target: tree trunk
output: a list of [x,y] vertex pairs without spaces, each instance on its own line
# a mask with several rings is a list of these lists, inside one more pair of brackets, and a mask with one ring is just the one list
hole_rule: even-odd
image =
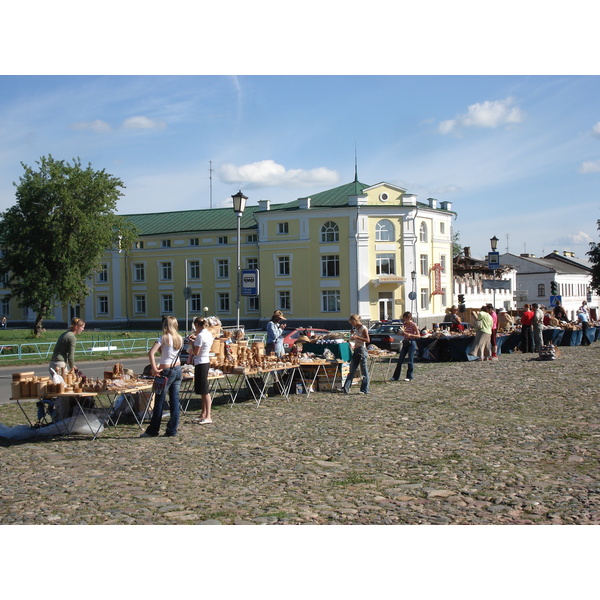
[[44,312],[42,311],[36,315],[36,319],[34,325],[33,331],[34,337],[39,338],[42,334],[44,330],[42,326]]

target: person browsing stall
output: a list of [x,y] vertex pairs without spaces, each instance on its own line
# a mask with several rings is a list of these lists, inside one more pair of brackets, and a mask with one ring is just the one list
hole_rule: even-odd
[[286,322],[281,311],[280,310],[276,310],[273,315],[266,328],[267,333],[265,350],[267,355],[273,352],[279,357],[284,355],[283,339],[284,335],[284,330],[286,326]]
[[49,366],[49,371],[52,376],[52,370],[58,373],[58,369],[67,369],[68,372],[73,371],[76,367],[74,363],[74,359],[75,347],[77,342],[76,338],[85,328],[85,322],[81,319],[76,317],[72,319],[70,329],[61,334],[56,342]]
[[212,400],[209,391],[209,386],[208,377],[210,365],[210,350],[214,339],[212,335],[206,327],[206,320],[201,317],[196,317],[193,323],[195,331],[192,337],[194,338],[192,350],[190,357],[194,365],[194,390],[195,394],[200,395],[202,404],[201,413],[200,417],[194,420],[195,423],[202,424],[212,424],[211,409]]
[[400,352],[397,364],[393,375],[390,381],[397,381],[400,379],[401,371],[404,360],[408,357],[407,362],[407,372],[404,381],[409,382],[413,379],[414,361],[414,357],[417,346],[416,340],[421,337],[418,327],[413,321],[411,312],[408,311],[403,314],[403,326],[400,330],[403,336],[402,346]]
[[[148,354],[154,377],[162,376],[167,378],[166,384],[159,394],[155,394],[154,405],[150,424],[144,433],[139,437],[158,437],[163,413],[164,404],[168,393],[169,401],[170,416],[166,428],[165,437],[175,437],[178,429],[180,411],[179,394],[182,377],[181,365],[179,358],[183,343],[183,339],[178,332],[178,323],[176,318],[171,316],[165,316],[162,322],[162,334],[153,345]],[[160,352],[160,363],[157,367],[155,355]]]
[[360,389],[360,393],[365,394],[369,394],[369,377],[367,361],[368,356],[367,345],[370,341],[368,330],[361,320],[360,316],[356,314],[352,314],[349,318],[349,322],[352,328],[350,336],[350,340],[354,342],[354,349],[350,364],[349,372],[342,389],[345,394],[349,394],[350,388],[355,373],[359,365],[361,369],[362,377]]

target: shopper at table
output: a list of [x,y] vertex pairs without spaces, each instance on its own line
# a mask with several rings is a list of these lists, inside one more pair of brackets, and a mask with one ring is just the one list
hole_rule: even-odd
[[76,368],[74,361],[75,347],[77,342],[76,338],[85,328],[85,322],[79,318],[72,318],[70,329],[61,334],[56,342],[49,366],[49,371],[52,376],[52,369],[57,373],[61,372],[65,369],[70,372]]
[[414,357],[417,347],[416,340],[421,337],[417,325],[413,322],[411,313],[407,311],[403,315],[403,326],[400,331],[404,338],[402,344],[397,364],[394,372],[391,381],[399,381],[401,374],[401,369],[404,361],[407,357],[407,370],[406,377],[404,381],[409,382],[413,379],[414,361]]
[[285,354],[283,344],[284,330],[286,326],[286,322],[281,311],[276,309],[266,328],[267,333],[265,350],[267,355],[274,352],[279,358]]
[[582,328],[582,338],[581,345],[584,346],[590,345],[590,341],[588,336],[589,318],[587,312],[583,311],[584,310],[579,310],[577,316],[580,324]]
[[360,393],[365,394],[369,394],[369,387],[368,358],[367,345],[370,341],[370,339],[367,327],[362,323],[360,315],[352,314],[349,318],[349,322],[351,326],[350,340],[354,343],[354,348],[350,364],[349,372],[342,389],[345,394],[349,394],[350,388],[356,371],[360,364],[362,376],[360,389]]
[[211,409],[212,400],[209,391],[208,375],[210,366],[210,351],[213,341],[213,337],[207,328],[207,323],[205,319],[201,317],[196,317],[193,323],[195,331],[190,338],[193,338],[192,352],[190,354],[190,359],[194,366],[194,390],[195,394],[200,395],[202,404],[200,417],[194,420],[195,423],[202,424],[212,424]]
[[[165,437],[173,437],[177,434],[180,412],[179,393],[182,377],[181,366],[179,356],[184,342],[178,331],[178,323],[176,318],[171,316],[165,316],[162,322],[163,331],[148,353],[152,371],[154,377],[160,376],[167,377],[167,382],[160,394],[155,394],[154,403],[150,425],[140,437],[157,437],[159,433],[163,412],[164,404],[168,393],[169,401],[170,417],[166,427]],[[160,362],[157,367],[155,355],[160,352]]]
[[556,301],[556,304],[553,309],[553,313],[555,318],[560,322],[568,323],[569,319],[565,310],[560,301]]
[[498,360],[497,355],[497,340],[498,320],[498,316],[492,304],[488,303],[486,306],[487,310],[490,315],[492,319],[492,329],[490,341],[491,351],[491,356],[490,360]]
[[532,307],[534,314],[532,322],[533,333],[534,349],[535,352],[540,352],[543,345],[543,334],[542,332],[544,327],[543,322],[544,316],[544,312],[538,304],[534,303]]
[[524,311],[521,316],[521,353],[528,353],[533,352],[533,340],[532,325],[534,316],[534,312],[530,309],[530,305],[526,303],[524,306]]
[[493,323],[492,318],[488,311],[486,306],[482,306],[478,313],[474,313],[476,320],[476,334],[470,354],[476,357],[476,360],[481,361],[490,358],[490,342],[492,331],[492,327]]

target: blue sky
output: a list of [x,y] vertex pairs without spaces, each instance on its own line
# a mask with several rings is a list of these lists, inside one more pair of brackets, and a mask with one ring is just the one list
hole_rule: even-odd
[[356,148],[359,180],[369,185],[385,181],[402,186],[424,203],[429,196],[452,202],[461,243],[481,258],[489,251],[489,239],[496,234],[500,251],[541,253],[569,249],[584,259],[590,240],[598,241],[597,221],[600,217],[600,81],[597,58],[595,4],[581,0],[576,11],[541,11],[535,6],[511,0],[484,16],[475,0],[436,1],[409,6],[374,0],[366,5],[306,0],[301,9],[266,0],[251,5],[235,2],[191,10],[189,4],[174,0],[166,12],[140,11],[138,5],[107,0],[102,10],[81,5],[76,13],[67,13],[70,4],[59,0],[51,7],[41,2],[33,19],[30,4],[14,3],[5,7],[6,27],[0,40],[0,211],[14,204],[14,185],[22,173],[21,161],[32,167],[43,154],[70,161],[77,157],[122,179],[126,187],[118,208],[121,214],[211,207],[209,168],[212,164],[212,206],[225,206],[240,188],[253,204],[264,198],[283,203],[353,181]]
[[44,154],[67,160],[77,157],[122,179],[127,189],[119,204],[120,214],[210,207],[209,165],[212,165],[212,204],[224,207],[240,188],[253,204],[263,198],[282,203],[352,181],[356,147],[359,180],[370,185],[384,181],[402,186],[425,202],[428,197],[451,201],[458,215],[454,223],[462,244],[471,246],[474,254],[482,257],[489,248],[489,238],[496,234],[501,251],[545,253],[555,250],[571,250],[584,257],[590,240],[598,241],[596,223],[600,215],[600,78],[595,76],[30,76],[1,76],[0,81],[0,209],[14,205],[14,185],[22,172],[21,161],[31,166]]

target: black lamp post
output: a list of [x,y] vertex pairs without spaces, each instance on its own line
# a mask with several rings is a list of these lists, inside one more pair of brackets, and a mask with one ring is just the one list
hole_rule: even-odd
[[238,193],[232,196],[233,204],[233,209],[237,217],[237,287],[236,310],[237,314],[236,323],[236,327],[239,331],[240,323],[240,311],[241,279],[241,241],[240,237],[241,223],[241,218],[245,209],[247,197],[242,194],[241,189]]
[[492,251],[494,252],[497,250],[498,238],[495,236],[490,239],[491,247]]

